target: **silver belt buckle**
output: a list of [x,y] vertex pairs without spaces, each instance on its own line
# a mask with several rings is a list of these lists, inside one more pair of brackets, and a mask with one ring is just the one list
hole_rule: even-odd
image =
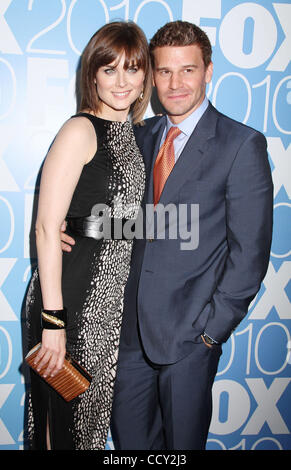
[[98,240],[105,238],[104,227],[104,217],[99,217],[91,216],[86,218],[83,222],[83,226],[84,234],[89,237]]

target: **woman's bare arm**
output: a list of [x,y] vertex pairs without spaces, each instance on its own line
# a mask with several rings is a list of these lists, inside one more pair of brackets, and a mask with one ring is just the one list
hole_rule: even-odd
[[[84,165],[92,158],[96,151],[96,135],[91,123],[84,116],[67,121],[59,132],[47,156],[43,169],[41,180],[36,227],[36,239],[40,282],[44,309],[51,310],[58,310],[64,308],[61,288],[62,268],[62,253],[60,235],[60,229],[65,218],[76,186]],[[48,361],[47,374],[55,375],[62,367],[65,354],[65,330],[51,330],[43,329],[42,347],[36,359],[39,368]]]

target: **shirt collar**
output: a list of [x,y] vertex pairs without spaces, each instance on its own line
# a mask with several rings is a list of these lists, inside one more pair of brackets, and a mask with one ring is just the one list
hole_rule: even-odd
[[200,119],[204,113],[208,106],[209,102],[206,96],[205,97],[201,105],[194,111],[185,119],[180,123],[176,125],[171,122],[168,116],[167,117],[166,132],[168,132],[170,128],[174,126],[179,128],[185,136],[190,136],[197,124]]

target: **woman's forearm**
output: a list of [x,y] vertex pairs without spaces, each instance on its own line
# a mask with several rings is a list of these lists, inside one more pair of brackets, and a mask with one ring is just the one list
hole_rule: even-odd
[[62,254],[60,236],[60,231],[56,229],[46,228],[43,225],[37,224],[36,229],[36,241],[38,260],[39,275],[44,309],[53,310],[63,309],[63,300],[61,284],[62,278]]
[[[44,310],[61,310],[63,307],[63,302],[61,286],[62,272],[62,256],[59,230],[52,229],[51,225],[47,228],[43,225],[37,222],[36,229],[36,241],[38,257],[38,265],[43,304]],[[66,331],[64,328],[56,329],[48,329],[44,327],[41,340],[42,346],[35,360],[37,366],[37,370],[41,370],[46,364],[47,366],[43,376],[53,376],[59,372],[63,366],[63,363],[66,351]]]

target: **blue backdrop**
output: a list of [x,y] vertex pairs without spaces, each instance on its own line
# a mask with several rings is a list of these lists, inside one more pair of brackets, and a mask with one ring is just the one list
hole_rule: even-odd
[[[214,76],[208,90],[208,97],[219,110],[263,132],[267,137],[274,184],[274,232],[270,265],[262,287],[252,304],[247,317],[224,346],[218,374],[214,385],[213,414],[207,449],[291,449],[291,384],[290,296],[291,232],[290,216],[291,178],[291,121],[290,117],[291,95],[290,53],[291,49],[291,5],[289,1],[195,0],[49,0],[0,0],[0,262],[0,449],[21,449],[25,447],[24,435],[26,371],[21,365],[24,345],[22,337],[23,298],[30,277],[35,255],[30,246],[30,235],[35,206],[39,167],[55,134],[64,121],[76,111],[75,88],[76,73],[81,52],[92,34],[105,23],[114,19],[132,19],[142,27],[149,39],[159,27],[170,20],[183,19],[199,24],[208,34],[213,46]],[[109,435],[107,447],[114,448]],[[146,116],[154,115],[150,106]]]

